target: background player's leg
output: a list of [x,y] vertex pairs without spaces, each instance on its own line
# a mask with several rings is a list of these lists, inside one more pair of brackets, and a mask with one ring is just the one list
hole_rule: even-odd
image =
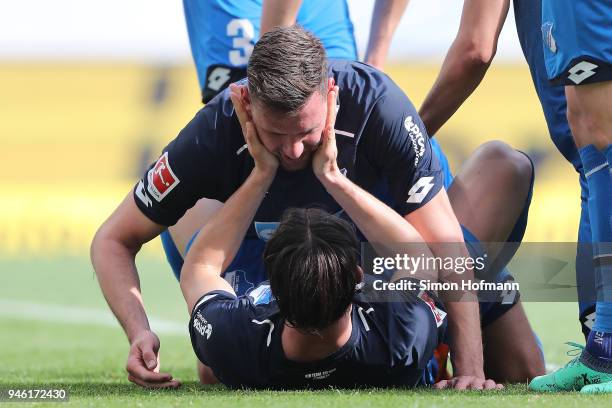
[[232,83],[246,77],[246,66],[255,42],[259,35],[259,30],[261,11],[261,0],[224,1],[220,0],[183,0],[184,10],[189,40],[202,94],[202,102],[207,103]]
[[[488,142],[477,149],[465,163],[449,189],[449,198],[459,221],[477,237],[486,248],[492,252],[499,250],[499,246],[487,248],[488,242],[504,242],[510,237],[518,220],[522,215],[529,196],[532,174],[532,165],[526,156],[502,142]],[[544,363],[537,341],[520,302],[483,329],[483,339],[485,366],[485,375],[497,381],[521,382],[544,373]],[[490,252],[491,258],[496,255]]]
[[588,210],[591,223],[597,297],[594,326],[587,340],[586,349],[591,355],[605,360],[612,364],[612,261],[612,249],[609,244],[612,240],[612,172],[609,164],[612,160],[612,89],[612,81],[566,87],[568,106],[568,118],[582,161],[589,189]]
[[612,94],[612,81],[608,81],[578,86],[566,86],[566,92],[568,107],[567,115],[577,147],[580,148],[590,144],[594,145],[598,150],[602,150],[609,146],[612,142],[612,106],[611,102]]
[[[505,143],[497,141],[491,141],[480,146],[468,159],[463,165],[450,187],[448,193],[453,208],[461,224],[468,228],[482,243],[505,242],[508,238],[524,208],[526,200],[529,194],[532,169],[529,159],[523,154],[513,149]],[[488,253],[491,258],[495,257],[498,248],[487,248]]]
[[536,338],[527,318],[521,302],[519,301],[508,311],[488,325],[483,330],[483,347],[485,375],[497,382],[524,383],[539,375],[544,374],[545,370],[544,360]]
[[[593,256],[604,255],[599,260],[605,259],[605,253],[612,253],[612,249],[600,252],[603,242],[612,242],[612,216],[610,203],[612,199],[612,175],[608,163],[612,157],[610,145],[612,138],[612,107],[610,103],[612,96],[612,42],[611,7],[610,2],[579,0],[542,0],[542,29],[547,39],[544,51],[548,78],[555,83],[569,85],[565,89],[567,104],[567,117],[579,154],[588,186],[587,205],[593,244]],[[587,393],[591,383],[608,383],[607,392],[612,392],[612,303],[597,302],[593,328],[588,336],[586,349],[570,363],[554,373],[534,379],[530,384],[530,389],[542,391],[580,390]],[[604,268],[595,263],[595,282],[599,296],[607,289],[612,292],[612,273],[601,273]]]
[[588,199],[589,195],[587,181],[581,168],[580,173],[581,199],[581,212],[578,233],[578,241],[576,257],[576,276],[578,289],[579,311],[579,318],[581,329],[586,341],[594,324],[596,300],[595,283],[595,276],[593,264],[592,235],[588,210]]
[[[581,198],[581,214],[579,226],[576,265],[576,277],[578,286],[579,314],[579,320],[586,340],[593,324],[595,307],[592,256],[591,245],[592,237],[589,220],[587,204],[588,196],[588,186],[582,170],[582,163],[569,126],[567,116],[567,102],[564,88],[559,86],[553,86],[548,79],[547,71],[544,59],[543,47],[547,48],[547,54],[557,43],[553,43],[554,35],[543,37],[542,26],[542,0],[513,0],[518,35],[525,57],[527,61],[538,97],[541,103],[552,141],[560,152],[574,167],[580,174]],[[557,27],[564,27],[568,24],[561,23]],[[545,37],[547,44],[542,44]]]

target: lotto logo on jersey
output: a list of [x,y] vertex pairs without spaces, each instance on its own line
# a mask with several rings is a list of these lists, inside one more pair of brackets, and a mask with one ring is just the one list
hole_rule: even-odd
[[418,204],[422,202],[430,191],[434,186],[433,181],[435,177],[427,176],[425,177],[421,177],[411,188],[408,193],[407,203],[414,203]]
[[158,160],[153,168],[149,171],[147,176],[148,184],[148,191],[154,199],[159,202],[178,185],[180,181],[171,169],[168,158],[168,154],[166,151]]
[[432,298],[425,291],[421,291],[418,296],[431,310],[437,327],[440,327],[443,323],[444,319],[447,314],[442,310],[438,308]]

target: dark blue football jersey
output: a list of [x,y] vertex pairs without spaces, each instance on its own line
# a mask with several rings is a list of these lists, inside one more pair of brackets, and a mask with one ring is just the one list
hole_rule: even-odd
[[[329,64],[329,74],[334,77],[339,89],[339,108],[335,127],[338,150],[338,164],[342,172],[354,182],[381,199],[404,216],[425,204],[443,187],[443,177],[438,160],[432,151],[428,135],[412,103],[395,83],[383,73],[363,63],[349,61],[331,60]],[[202,197],[225,201],[240,187],[253,169],[254,163],[246,148],[246,144],[227,89],[199,111],[193,119],[164,150],[160,158],[149,169],[134,189],[135,201],[143,213],[154,222],[168,226],[174,224]],[[303,170],[291,172],[280,169],[260,207],[246,238],[258,238],[264,241],[279,221],[285,209],[292,207],[318,207],[333,214],[341,212],[341,208],[326,191],[309,167]]]
[[412,387],[432,383],[428,364],[438,343],[442,340],[446,326],[446,314],[439,303],[435,303],[432,296],[426,293],[396,292],[392,296],[375,291],[369,284],[354,296],[352,304],[352,331],[348,342],[335,352],[319,361],[309,362],[297,362],[286,359],[281,340],[284,322],[268,285],[264,283],[245,296],[237,297],[225,291],[214,291],[206,294],[196,303],[189,325],[189,329],[193,348],[200,361],[212,369],[218,380],[230,388],[279,388],[283,389],[337,387],[348,388],[371,387]]

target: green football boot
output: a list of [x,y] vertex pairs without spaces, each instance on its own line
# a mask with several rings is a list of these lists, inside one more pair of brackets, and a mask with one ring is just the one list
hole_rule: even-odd
[[612,381],[602,383],[598,384],[592,384],[584,386],[580,391],[581,393],[586,394],[599,394],[608,393],[608,394],[612,393]]
[[593,392],[600,389],[605,385],[608,389],[612,389],[612,384],[606,384],[612,382],[612,364],[604,362],[592,356],[579,344],[569,342],[565,344],[575,347],[566,354],[576,356],[563,367],[549,374],[536,377],[530,382],[529,386],[530,390],[541,392],[580,391],[586,386],[590,386],[584,392]]

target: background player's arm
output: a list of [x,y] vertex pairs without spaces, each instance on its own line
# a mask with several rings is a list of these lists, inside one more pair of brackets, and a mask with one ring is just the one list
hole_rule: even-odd
[[386,61],[390,44],[395,31],[408,4],[409,0],[377,0],[374,7],[370,30],[369,39],[365,57],[365,62],[377,68],[382,70]]
[[422,105],[419,112],[429,134],[434,135],[457,110],[479,85],[487,71],[496,51],[499,36],[508,12],[510,0],[465,0],[458,34],[447,54],[438,76],[433,86]]
[[155,237],[166,228],[151,221],[136,206],[133,195],[130,193],[98,230],[91,245],[91,259],[102,291],[111,309],[124,329],[131,346],[127,366],[130,380],[146,387],[173,387],[181,385],[168,374],[159,372],[159,361],[157,355],[160,346],[158,337],[151,332],[146,314],[140,289],[140,283],[135,263],[135,257],[142,245]]
[[263,0],[261,23],[260,37],[273,28],[277,26],[285,27],[293,25],[296,21],[297,15],[302,3],[302,0]]

